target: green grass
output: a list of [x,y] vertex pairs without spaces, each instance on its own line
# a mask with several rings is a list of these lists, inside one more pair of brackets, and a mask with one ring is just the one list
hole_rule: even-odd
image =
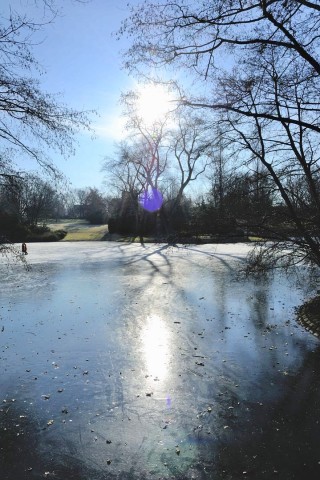
[[254,242],[260,242],[264,240],[264,238],[256,236],[249,236],[248,239],[249,241]]
[[62,241],[97,241],[102,240],[104,236],[108,233],[108,225],[92,225],[85,220],[79,219],[68,219],[66,220],[60,220],[55,223],[49,223],[48,227],[53,231],[61,229],[67,231],[67,234]]

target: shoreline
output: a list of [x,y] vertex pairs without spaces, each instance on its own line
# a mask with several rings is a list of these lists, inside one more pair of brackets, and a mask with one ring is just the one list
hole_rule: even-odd
[[298,323],[304,327],[308,331],[318,338],[320,337],[320,295],[317,295],[306,302],[302,305],[298,307],[296,312],[297,316]]

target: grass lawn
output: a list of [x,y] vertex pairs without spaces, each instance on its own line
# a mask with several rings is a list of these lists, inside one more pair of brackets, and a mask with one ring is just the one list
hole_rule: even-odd
[[104,236],[108,233],[108,225],[91,225],[88,221],[81,219],[68,219],[64,220],[58,220],[58,222],[48,223],[48,227],[53,231],[62,229],[68,232],[62,241],[97,241],[102,240]]

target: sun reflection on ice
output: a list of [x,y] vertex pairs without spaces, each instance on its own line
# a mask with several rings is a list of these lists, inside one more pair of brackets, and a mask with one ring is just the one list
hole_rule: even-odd
[[163,320],[157,315],[150,315],[146,320],[142,335],[143,350],[145,358],[145,364],[149,374],[156,378],[157,377],[162,380],[166,377],[168,368],[169,344],[169,334],[166,326]]

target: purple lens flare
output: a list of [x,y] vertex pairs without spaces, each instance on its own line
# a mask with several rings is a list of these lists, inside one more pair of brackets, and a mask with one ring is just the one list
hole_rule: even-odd
[[153,212],[158,210],[162,207],[163,199],[162,195],[157,189],[153,188],[149,188],[140,194],[139,198],[139,202],[142,207],[146,210],[150,212]]

